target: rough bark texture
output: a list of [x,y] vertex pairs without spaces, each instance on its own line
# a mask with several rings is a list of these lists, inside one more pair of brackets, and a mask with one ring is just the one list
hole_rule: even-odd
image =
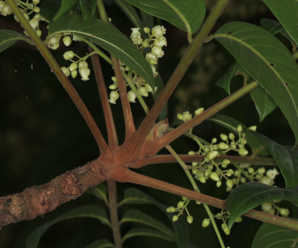
[[97,159],[73,170],[65,173],[53,179],[48,183],[42,185],[26,188],[23,192],[0,198],[0,229],[5,226],[11,223],[15,223],[24,220],[30,220],[35,218],[40,215],[47,213],[56,209],[56,208],[64,203],[76,198],[83,194],[86,190],[101,183],[106,180],[106,172],[103,164],[101,164],[99,159]]

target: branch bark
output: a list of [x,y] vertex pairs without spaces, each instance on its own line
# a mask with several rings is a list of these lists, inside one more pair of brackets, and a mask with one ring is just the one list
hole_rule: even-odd
[[102,163],[99,158],[88,163],[71,171],[68,171],[61,175],[60,175],[53,179],[48,183],[42,185],[26,188],[23,192],[3,197],[0,198],[0,229],[6,225],[24,220],[30,220],[35,218],[40,215],[53,211],[59,206],[82,195],[86,190],[99,184],[106,180],[106,168]]

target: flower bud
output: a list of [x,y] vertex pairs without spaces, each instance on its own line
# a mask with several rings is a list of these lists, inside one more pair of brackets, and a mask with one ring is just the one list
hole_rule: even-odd
[[88,67],[88,63],[84,60],[85,61],[80,61],[78,65],[79,69],[86,68]]
[[210,175],[210,178],[215,181],[219,181],[219,177],[217,173],[216,172],[212,172]]
[[176,222],[178,220],[179,216],[178,215],[174,215],[172,219],[173,222]]
[[72,42],[72,40],[70,36],[65,36],[62,41],[63,41],[64,45],[66,46],[70,46]]
[[71,70],[71,74],[72,78],[75,78],[77,75],[78,71],[77,70],[73,70],[72,72]]
[[228,139],[227,135],[223,134],[220,134],[220,138],[224,141],[227,141]]
[[240,150],[239,148],[238,154],[241,156],[245,156],[249,153],[248,152],[246,149],[242,148]]
[[150,33],[150,28],[147,27],[143,27],[145,28],[143,29],[145,33]]
[[210,224],[210,219],[206,218],[202,221],[202,227],[208,227]]
[[249,130],[256,131],[257,130],[257,126],[252,126],[248,127]]
[[289,210],[285,208],[281,208],[283,209],[280,209],[280,214],[284,217],[290,216],[289,215]]
[[216,156],[220,153],[217,151],[212,151],[208,153],[207,158],[210,160],[214,160],[212,159],[216,158]]
[[229,147],[226,143],[222,142],[220,142],[218,146],[219,148],[219,149],[223,150],[227,150]]
[[189,224],[193,223],[193,217],[189,215],[187,217],[187,221]]
[[237,126],[237,131],[240,132],[244,131],[243,130],[242,126],[240,125]]
[[73,58],[75,54],[74,53],[73,51],[68,51],[64,53],[63,56],[65,60],[69,60]]
[[70,74],[70,73],[69,69],[65,67],[61,67],[61,69],[67,78],[69,76]]
[[32,28],[35,29],[39,26],[39,21],[36,19],[31,19],[29,22]]
[[165,210],[169,213],[173,213],[176,212],[176,209],[172,206],[169,207]]
[[203,114],[204,108],[199,108],[195,110],[195,116],[197,116],[201,114],[202,112]]

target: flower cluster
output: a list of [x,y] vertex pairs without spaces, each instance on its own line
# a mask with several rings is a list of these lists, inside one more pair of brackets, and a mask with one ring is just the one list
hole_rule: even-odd
[[178,214],[174,215],[172,219],[173,222],[176,222],[179,218],[180,215],[183,215],[184,211],[187,213],[187,221],[190,225],[193,221],[193,216],[190,215],[188,210],[187,207],[187,206],[191,200],[186,198],[187,197],[182,197],[182,201],[180,201],[177,203],[177,207],[173,207],[173,206],[168,207],[166,211],[169,213],[174,213],[178,212]]
[[[15,1],[26,19],[28,20],[31,26],[36,32],[39,37],[40,37],[42,33],[40,29],[39,28],[39,22],[43,19],[40,14],[37,14],[40,12],[40,8],[37,6],[40,2],[40,0],[32,0],[32,3],[29,3],[29,1],[24,2],[19,0],[15,0]],[[14,13],[13,12],[10,6],[4,1],[0,1],[0,14],[4,16],[10,15]],[[17,17],[15,15],[15,20],[18,21]]]
[[[130,36],[131,40],[136,45],[138,49],[144,52],[146,60],[152,68],[153,74],[156,77],[158,74],[156,70],[156,66],[158,62],[158,59],[164,55],[164,51],[161,49],[165,46],[167,46],[167,42],[164,36],[166,29],[162,26],[154,26],[151,30],[145,26],[144,32],[149,38],[143,39],[139,28],[132,28],[132,32]],[[153,93],[157,89],[152,89],[152,87],[139,75],[131,70],[129,67],[122,63],[121,66],[124,74],[124,78],[128,84],[129,83],[133,84],[136,88],[137,92],[132,90],[128,91],[128,97],[130,102],[134,103],[136,98],[136,93],[143,97],[148,97],[149,93]],[[115,77],[112,78],[113,83],[108,87],[112,90],[110,94],[110,102],[115,104],[117,99],[119,98],[118,87],[117,81]]]
[[[71,75],[73,79],[74,78],[75,78],[79,72],[82,81],[87,81],[89,80],[90,70],[88,67],[88,63],[86,61],[87,58],[92,55],[92,53],[85,56],[86,57],[81,58],[72,51],[71,50],[66,52],[63,55],[64,59],[72,62],[69,67],[61,67],[62,70],[67,77]],[[79,59],[75,61],[74,59],[75,57]]]

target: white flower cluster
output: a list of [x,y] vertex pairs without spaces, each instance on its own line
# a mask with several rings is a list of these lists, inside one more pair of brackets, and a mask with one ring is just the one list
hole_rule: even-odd
[[[144,31],[149,37],[143,40],[141,33],[138,28],[132,28],[132,32],[130,37],[132,41],[139,49],[144,51],[150,49],[150,51],[146,53],[145,57],[147,62],[149,63],[152,69],[155,78],[158,74],[156,70],[156,66],[158,62],[158,59],[164,55],[164,51],[161,49],[165,46],[167,46],[167,42],[164,36],[166,29],[162,26],[159,25],[154,27],[151,30],[145,26]],[[125,80],[128,80],[135,85],[137,89],[139,94],[143,97],[148,97],[149,93],[153,93],[156,89],[152,89],[152,87],[140,76],[134,72],[128,67],[122,63],[122,70],[126,75]],[[117,81],[115,77],[111,77],[113,82],[109,87],[111,90],[109,102],[115,104],[119,97]],[[136,93],[131,89],[128,93],[128,97],[130,102],[134,103],[136,98]]]
[[[62,70],[67,77],[71,75],[73,79],[74,78],[75,78],[79,72],[82,81],[87,81],[89,80],[90,70],[88,67],[88,63],[86,61],[87,58],[93,54],[88,54],[88,55],[82,58],[81,58],[72,51],[71,50],[64,53],[63,56],[65,60],[68,60],[72,62],[69,67],[61,67]],[[75,57],[79,59],[75,61],[73,58]]]
[[[40,8],[37,6],[40,2],[40,0],[32,0],[32,3],[29,3],[29,1],[24,2],[19,0],[15,0],[15,1],[22,12],[24,16],[29,22],[31,26],[36,32],[39,37],[40,37],[42,33],[40,29],[39,28],[39,22],[43,19],[40,14],[37,14],[40,12]],[[10,6],[4,1],[0,1],[0,14],[4,16],[10,15],[14,13],[13,12]],[[18,21],[17,17],[15,16],[14,16],[16,21]],[[27,36],[26,32],[25,33]]]

